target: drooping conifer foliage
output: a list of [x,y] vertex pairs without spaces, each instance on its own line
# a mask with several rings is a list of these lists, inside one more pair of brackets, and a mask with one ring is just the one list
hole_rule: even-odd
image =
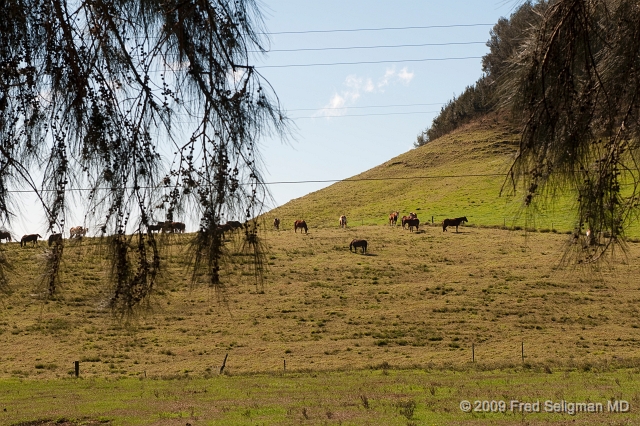
[[621,240],[625,227],[637,218],[639,204],[640,164],[640,3],[634,0],[559,0],[553,2],[517,55],[513,57],[509,78],[505,79],[502,92],[510,95],[507,99],[512,105],[514,114],[522,120],[523,132],[518,156],[512,168],[514,186],[518,181],[525,186],[527,204],[535,203],[539,194],[548,195],[556,191],[572,190],[577,194],[578,238],[583,239],[583,244],[576,244],[583,260],[595,260]]
[[[285,121],[272,90],[251,64],[251,54],[263,52],[262,20],[253,0],[4,0],[0,22],[0,221],[9,222],[15,213],[15,189],[28,188],[36,192],[47,215],[50,231],[65,231],[70,197],[78,187],[91,189],[80,193],[87,215],[101,223],[101,232],[109,243],[112,262],[112,293],[110,304],[118,313],[130,313],[150,296],[161,266],[155,235],[146,232],[148,225],[156,220],[174,220],[185,211],[197,212],[201,220],[194,247],[196,269],[204,273],[211,285],[219,285],[224,242],[217,228],[226,218],[255,218],[266,195],[261,180],[256,142],[266,132],[285,132]],[[254,226],[244,226],[245,242],[260,247]],[[60,262],[57,258],[45,270],[57,275]],[[50,279],[49,291],[54,294],[56,279]]]

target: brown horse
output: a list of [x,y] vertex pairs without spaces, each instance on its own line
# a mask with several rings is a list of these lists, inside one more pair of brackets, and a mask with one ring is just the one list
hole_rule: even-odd
[[298,233],[297,232],[297,229],[304,229],[306,235],[307,231],[308,233],[308,228],[306,222],[303,220],[296,220],[294,223],[294,232]]
[[345,215],[341,215],[339,219],[339,224],[341,228],[346,228],[347,224],[347,219]]
[[0,231],[0,241],[3,240],[7,240],[7,242],[11,242],[12,240],[10,232],[6,231],[2,231],[1,233]]
[[389,225],[392,226],[396,226],[399,214],[399,212],[395,211],[396,212],[392,212],[389,216]]
[[79,238],[84,237],[88,231],[88,228],[84,228],[81,226],[78,226],[70,228],[70,238],[75,238],[73,237]]
[[61,244],[63,240],[62,235],[61,233],[55,233],[57,234],[52,234],[48,239],[48,244],[49,248],[52,244]]
[[33,245],[37,245],[37,240],[38,238],[42,238],[42,236],[38,234],[27,234],[29,235],[24,235],[21,239],[20,246],[21,244],[21,247],[25,247],[27,242],[32,242]]
[[447,227],[450,226],[455,226],[456,228],[456,233],[458,233],[458,227],[461,223],[468,222],[467,218],[465,217],[459,217],[461,218],[449,219],[445,219],[442,224],[443,228],[443,232],[445,232]]
[[361,247],[362,253],[365,253],[367,249],[368,244],[366,240],[357,239],[353,239],[355,240],[352,240],[349,247],[351,253],[352,248],[354,252],[357,252],[357,247]]
[[280,220],[280,219],[276,217],[275,219],[274,217],[273,225],[276,230],[279,230]]

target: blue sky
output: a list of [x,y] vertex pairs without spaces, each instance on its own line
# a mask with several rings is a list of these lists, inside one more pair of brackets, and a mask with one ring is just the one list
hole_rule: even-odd
[[[521,0],[445,1],[424,0],[398,1],[327,0],[317,1],[269,0],[260,3],[269,37],[271,53],[256,59],[255,65],[272,86],[294,124],[292,137],[285,142],[273,137],[264,137],[260,143],[265,181],[270,182],[344,179],[360,173],[412,149],[417,135],[428,126],[443,104],[475,82],[482,74],[480,57],[488,51],[486,45],[491,27],[502,16],[509,16]],[[24,194],[20,215],[12,222],[11,231],[17,236],[37,232],[45,236],[46,224],[34,197]],[[331,183],[269,184],[274,199],[271,208],[326,186]],[[83,223],[82,210],[71,207],[68,226]],[[402,61],[410,62],[316,66],[285,66],[336,63]],[[408,29],[381,30],[380,28],[432,27]],[[399,47],[372,47],[373,46],[423,45]],[[195,230],[195,223],[188,223],[188,230]],[[88,224],[92,236],[97,231]],[[357,31],[360,29],[378,29],[374,31]],[[478,57],[474,59],[441,59]]]
[[[370,64],[270,68],[283,65],[352,62],[365,62],[480,57],[489,51],[486,45],[491,27],[501,16],[508,17],[520,2],[499,0],[477,1],[346,1],[329,0],[317,2],[274,0],[263,3],[266,24],[270,37],[272,52],[257,62],[259,70],[273,86],[283,105],[295,123],[295,135],[287,145],[274,138],[265,138],[262,146],[266,182],[344,179],[369,169],[411,149],[417,135],[429,125],[443,103],[462,92],[466,86],[474,83],[482,74],[480,59],[466,59]],[[277,206],[330,184],[287,184],[269,185]],[[435,45],[379,48],[282,52],[276,50],[413,45],[417,44],[447,44],[439,46]],[[316,31],[467,25],[492,24],[488,25],[367,31],[311,32]],[[276,34],[291,31],[307,32],[294,34]]]

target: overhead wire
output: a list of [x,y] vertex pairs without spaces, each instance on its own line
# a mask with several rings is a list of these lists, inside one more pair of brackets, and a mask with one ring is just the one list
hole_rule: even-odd
[[392,27],[365,28],[347,29],[319,30],[286,31],[274,32],[268,32],[256,33],[263,35],[274,35],[297,34],[326,33],[351,32],[381,31],[400,30],[426,29],[443,28],[477,27],[478,26],[494,26],[495,23],[488,24],[486,23],[475,23],[473,24],[462,24],[440,25],[418,26]]
[[[473,42],[459,42],[437,43],[408,44],[396,45],[385,45],[363,46],[333,47],[309,48],[283,49],[279,49],[267,50],[266,53],[279,52],[291,52],[314,51],[344,50],[371,49],[394,48],[419,47],[434,46],[468,45],[475,44],[485,44],[485,41],[475,41]],[[249,51],[252,53],[263,53],[258,51]]]
[[[259,185],[301,184],[318,183],[358,182],[363,181],[377,181],[400,180],[432,179],[453,178],[482,177],[489,177],[506,176],[506,173],[487,173],[485,174],[459,174],[439,175],[417,176],[406,176],[375,178],[357,178],[335,179],[313,180],[280,181],[266,182],[260,182]],[[118,189],[151,189],[174,188],[174,186],[129,186],[125,187],[121,187]],[[108,187],[102,188],[67,188],[66,191],[77,192],[90,191],[111,190],[114,188]],[[31,193],[36,191],[30,189],[28,190],[8,190],[5,192],[14,193]],[[38,192],[54,192],[59,191],[56,189],[42,189]],[[239,183],[240,186],[253,185],[256,183]]]

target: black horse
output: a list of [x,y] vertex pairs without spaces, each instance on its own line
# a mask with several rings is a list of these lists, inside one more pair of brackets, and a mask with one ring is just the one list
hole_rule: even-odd
[[406,225],[408,225],[410,231],[413,232],[413,228],[415,227],[417,232],[419,230],[419,226],[420,220],[417,218],[413,218],[411,219],[407,219],[405,222]]
[[48,244],[49,248],[53,243],[58,244],[62,243],[63,238],[61,233],[57,233],[50,235],[50,237],[48,239]]
[[367,249],[368,244],[366,240],[355,239],[351,241],[350,246],[350,253],[352,250],[357,253],[357,249],[359,246],[362,250],[362,253],[365,253]]
[[447,227],[450,226],[455,226],[456,228],[456,234],[458,231],[458,227],[461,223],[468,222],[467,218],[465,217],[459,217],[461,218],[449,219],[445,219],[442,224],[443,228],[443,232],[445,232]]
[[21,239],[20,246],[21,244],[21,247],[25,247],[27,242],[33,242],[31,243],[36,246],[38,238],[42,238],[42,236],[38,234],[27,234],[29,235],[24,235]]

